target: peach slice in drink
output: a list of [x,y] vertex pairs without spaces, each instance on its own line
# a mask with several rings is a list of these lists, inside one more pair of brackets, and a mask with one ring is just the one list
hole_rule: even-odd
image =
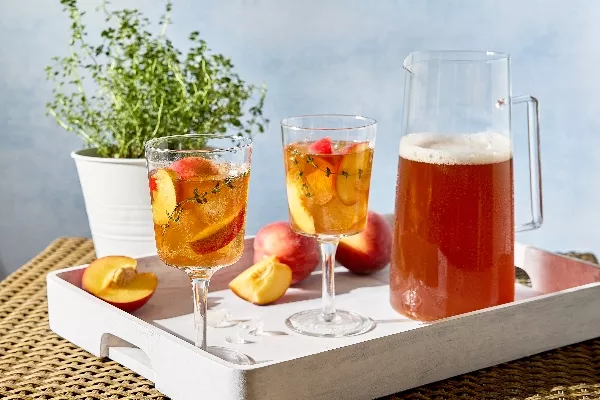
[[246,210],[243,206],[237,213],[234,213],[206,227],[194,235],[189,245],[195,253],[203,255],[211,253],[224,247],[234,240],[244,227]]
[[330,137],[324,137],[314,142],[308,146],[308,152],[311,154],[332,154],[333,152],[332,145],[332,141]]
[[152,199],[153,220],[155,224],[163,226],[163,230],[160,237],[160,243],[169,242],[192,241],[195,234],[206,227],[206,223],[197,216],[197,209],[206,208],[203,204],[198,204],[194,199],[194,189],[201,193],[214,187],[214,181],[203,181],[179,180],[176,172],[169,169],[157,169],[150,179],[150,187],[154,189],[151,193]]
[[372,153],[369,150],[369,144],[366,142],[352,144],[342,152],[345,154],[336,170],[335,188],[337,196],[342,203],[349,206],[354,205],[368,186],[364,183],[362,178],[370,167]]
[[306,196],[302,188],[302,182],[300,179],[288,176],[286,185],[288,200],[288,205],[292,224],[297,226],[298,229],[303,232],[309,234],[315,234],[315,226],[313,218],[306,207],[303,200]]
[[181,179],[188,179],[200,176],[214,175],[219,173],[218,167],[210,160],[200,157],[186,157],[172,163],[169,167],[169,169],[175,171]]
[[153,202],[154,196],[154,192],[157,191],[157,187],[156,180],[157,179],[152,176],[153,175],[155,171],[152,171],[152,172],[149,177],[149,186],[151,199]]
[[353,205],[349,206],[341,202],[339,198],[335,197],[328,203],[323,206],[314,208],[313,213],[315,225],[319,232],[325,234],[351,234],[359,231],[358,226],[361,222],[364,224],[367,211],[367,199],[364,193],[358,191],[357,199]]
[[310,194],[310,198],[307,198],[307,202],[319,205],[325,204],[331,200],[334,194],[334,166],[323,157],[316,157],[312,163],[307,163],[304,168],[303,175],[304,180],[308,187],[307,189]]
[[160,168],[155,171],[149,178],[149,184],[151,189],[153,221],[158,225],[164,225],[168,223],[170,217],[177,205],[179,188],[178,187],[178,177],[176,172],[168,169]]

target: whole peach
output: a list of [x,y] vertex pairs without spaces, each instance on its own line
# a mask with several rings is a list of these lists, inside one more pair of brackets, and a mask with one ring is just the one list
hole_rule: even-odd
[[336,254],[336,260],[342,265],[351,271],[358,274],[368,274],[382,269],[390,262],[392,246],[392,233],[391,228],[383,216],[372,211],[368,211],[366,227],[361,233],[341,239]]
[[276,256],[279,261],[289,266],[292,271],[292,285],[293,285],[305,279],[312,273],[319,263],[320,257],[320,251],[316,239],[300,235],[294,232],[290,227],[289,222],[283,221],[269,224],[260,229],[254,239],[253,245],[254,249],[254,263],[259,261],[265,256]]

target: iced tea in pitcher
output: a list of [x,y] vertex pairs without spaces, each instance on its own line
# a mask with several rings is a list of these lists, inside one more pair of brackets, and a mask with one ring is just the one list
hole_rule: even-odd
[[[510,92],[509,59],[507,54],[485,51],[432,51],[411,53],[404,61],[406,76],[403,128],[400,140],[393,245],[390,269],[390,303],[399,313],[417,320],[432,321],[514,301],[515,287],[514,248],[516,231],[538,228],[542,222],[541,184],[537,100],[530,96],[513,97]],[[515,226],[511,108],[516,103],[527,103],[529,146],[532,220],[523,225]]]
[[392,307],[401,313],[425,321],[434,320],[512,301],[514,297],[514,283],[515,277],[513,239],[514,234],[513,167],[510,141],[502,135],[487,133],[446,136],[414,133],[401,138],[394,225],[395,238],[390,285]]

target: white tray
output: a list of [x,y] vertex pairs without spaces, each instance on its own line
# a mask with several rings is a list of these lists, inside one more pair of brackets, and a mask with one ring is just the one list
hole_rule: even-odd
[[155,256],[139,258],[139,270],[156,272],[159,278],[159,287],[149,302],[133,314],[125,313],[80,289],[81,274],[85,266],[78,266],[54,272],[47,276],[50,328],[59,335],[97,356],[110,358],[154,382],[157,389],[174,400],[203,399],[235,400],[332,399],[372,399],[472,371],[596,337],[600,331],[600,267],[522,245],[516,245],[516,265],[526,270],[532,279],[533,289],[518,284],[516,302],[427,324],[411,321],[398,314],[389,306],[388,269],[370,276],[355,276],[340,268],[336,272],[337,305],[342,309],[354,310],[373,318],[377,323],[375,330],[360,336],[336,339],[304,337],[290,332],[284,325],[285,318],[296,311],[320,307],[320,273],[316,272],[299,286],[291,289],[277,304],[263,307],[252,305],[236,297],[227,287],[228,282],[252,262],[252,238],[247,238],[243,258],[237,264],[220,270],[212,279],[209,298],[210,313],[214,315],[227,308],[232,319],[262,321],[267,335],[256,337],[253,344],[230,344],[225,337],[236,337],[242,330],[239,325],[226,328],[208,328],[208,343],[238,349],[258,362],[250,366],[238,366],[219,359],[192,346],[193,323],[190,282],[184,273],[166,266]]

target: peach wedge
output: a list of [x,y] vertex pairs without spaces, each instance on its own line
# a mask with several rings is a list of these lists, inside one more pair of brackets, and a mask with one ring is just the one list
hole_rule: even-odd
[[213,224],[209,225],[194,236],[189,244],[193,251],[198,254],[204,255],[218,250],[224,247],[234,240],[236,236],[240,233],[244,226],[246,209],[243,207],[240,211],[220,220]]
[[351,145],[343,151],[345,155],[339,165],[336,175],[336,190],[337,196],[342,203],[349,206],[353,205],[359,200],[361,192],[364,186],[361,182],[360,176],[370,167],[370,161],[371,153],[369,150],[369,143],[362,142]]
[[230,282],[229,287],[236,295],[245,300],[257,305],[266,305],[274,302],[283,296],[291,284],[292,278],[292,271],[290,267],[278,261],[275,256],[267,257],[245,270]]
[[310,165],[305,166],[303,175],[311,195],[310,201],[319,205],[323,205],[329,202],[334,197],[334,175],[329,176],[325,171],[334,171],[334,166],[324,158],[318,159],[318,169]]
[[150,177],[150,183],[152,202],[153,223],[160,225],[166,225],[169,221],[169,215],[176,209],[178,196],[177,173],[171,170],[161,168],[156,170]]
[[219,174],[219,169],[211,160],[200,157],[186,157],[172,163],[169,168],[177,173],[181,179],[191,179],[200,176]]
[[312,143],[308,148],[308,152],[312,154],[332,154],[333,152],[332,145],[332,141],[330,137],[324,137]]
[[288,177],[286,185],[287,191],[289,211],[292,224],[299,230],[308,234],[315,234],[314,218],[311,216],[303,202],[304,193],[303,193],[299,183],[292,178]]
[[125,311],[131,312],[136,310],[143,306],[148,301],[155,291],[158,283],[157,276],[152,273],[137,273],[137,261],[132,258],[124,256],[106,256],[93,261],[85,270],[82,277],[82,288],[97,297]]

